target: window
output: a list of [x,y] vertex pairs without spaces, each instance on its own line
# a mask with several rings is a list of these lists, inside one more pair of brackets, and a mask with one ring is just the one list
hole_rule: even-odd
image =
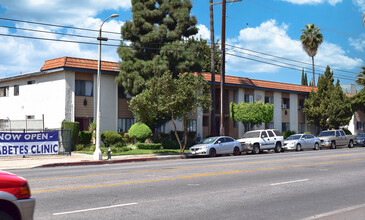
[[14,96],[19,96],[19,85],[14,85]]
[[233,102],[237,104],[238,102],[238,90],[233,90]]
[[5,129],[9,128],[9,126],[10,124],[8,119],[0,119],[0,129]]
[[119,118],[118,121],[118,129],[119,133],[128,132],[131,126],[135,123],[135,119],[133,118]]
[[156,126],[155,131],[157,133],[165,133],[165,124],[163,124],[159,126]]
[[75,120],[75,122],[79,122],[79,130],[81,131],[85,131],[89,130],[89,127],[92,122],[93,122],[93,118],[76,117]]
[[299,132],[302,133],[306,132],[306,124],[304,123],[300,123],[299,126]]
[[290,130],[290,123],[282,123],[282,130],[283,132],[286,131]]
[[304,99],[299,99],[298,109],[302,109],[304,106]]
[[8,86],[6,87],[0,87],[0,97],[6,97],[10,94],[8,94],[9,87]]
[[225,142],[234,142],[234,139],[230,138],[231,137],[226,137],[225,140]]
[[197,130],[197,120],[187,120],[187,131],[190,132],[196,132]]
[[35,80],[29,80],[31,81],[27,81],[27,83],[28,85],[35,84]]
[[345,132],[342,130],[341,129],[340,133],[342,136],[346,136]]
[[204,116],[203,119],[203,127],[208,127],[209,125],[209,117],[208,116]]
[[237,121],[233,121],[233,127],[236,128],[239,126],[239,122]]
[[267,131],[262,131],[261,136],[261,138],[265,138],[268,137],[268,136],[266,132]]
[[266,103],[273,104],[274,102],[273,97],[271,97],[265,96],[265,105]]
[[247,103],[253,102],[254,100],[254,99],[253,95],[245,95],[244,101]]
[[129,94],[125,94],[125,90],[124,87],[120,86],[118,86],[118,98],[122,98],[124,99],[128,98],[129,99],[133,97]]
[[336,131],[336,137],[339,137],[340,135],[339,131]]
[[274,123],[273,122],[269,122],[268,124],[267,122],[267,129],[274,129]]
[[26,119],[35,119],[35,116],[33,115],[26,115]]
[[93,96],[93,81],[76,80],[75,82],[75,86],[76,96]]
[[268,130],[267,132],[270,138],[271,137],[275,137],[274,133],[272,131]]
[[283,105],[287,107],[285,108],[290,108],[290,102],[289,98],[283,98]]
[[364,127],[362,122],[357,122],[357,130],[363,130]]

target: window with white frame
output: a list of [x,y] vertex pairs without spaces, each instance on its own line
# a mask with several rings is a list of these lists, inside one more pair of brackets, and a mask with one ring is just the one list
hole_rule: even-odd
[[131,126],[135,123],[135,119],[133,118],[119,118],[118,121],[118,132],[121,133],[128,132]]
[[357,122],[357,130],[363,130],[364,128],[364,123],[362,122]]
[[155,131],[157,133],[165,133],[165,124],[163,124],[159,126],[156,126]]
[[0,87],[0,97],[5,97],[9,96],[9,87],[7,86],[5,87]]
[[246,94],[244,97],[244,101],[247,103],[255,102],[254,101],[254,97],[255,96],[251,95]]
[[197,130],[197,120],[187,120],[187,131],[190,132],[196,132]]
[[19,96],[19,85],[14,85],[14,96]]
[[300,123],[299,126],[299,132],[302,133],[306,132],[306,124],[304,123]]
[[283,132],[286,131],[290,130],[290,123],[282,123],[282,130]]
[[75,82],[75,90],[76,96],[93,96],[93,81],[77,80]]

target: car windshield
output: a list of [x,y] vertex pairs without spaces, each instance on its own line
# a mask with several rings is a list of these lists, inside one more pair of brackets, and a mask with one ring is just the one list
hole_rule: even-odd
[[259,131],[256,131],[252,132],[246,132],[243,136],[242,138],[259,138],[260,136],[260,132]]
[[302,135],[292,135],[288,137],[287,140],[299,140],[301,136]]
[[320,133],[319,137],[330,136],[335,136],[335,131],[324,131]]
[[357,138],[358,137],[365,138],[365,133],[362,133],[358,134]]
[[203,140],[198,143],[200,144],[209,144],[214,142],[214,141],[218,139],[218,137],[212,137],[204,139]]

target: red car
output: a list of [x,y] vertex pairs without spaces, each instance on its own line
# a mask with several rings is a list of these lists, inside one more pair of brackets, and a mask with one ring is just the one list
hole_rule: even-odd
[[35,206],[35,199],[31,198],[31,194],[29,186],[25,179],[14,174],[8,173],[9,172],[0,171],[0,219],[5,220],[26,220],[33,219],[34,210]]

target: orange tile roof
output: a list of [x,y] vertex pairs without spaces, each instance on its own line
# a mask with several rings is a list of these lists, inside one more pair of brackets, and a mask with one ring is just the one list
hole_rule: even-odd
[[[226,75],[225,79],[225,83],[233,85],[244,86],[257,89],[263,89],[281,90],[288,91],[309,93],[313,88],[313,87],[292,84],[275,82],[260,80],[251,79],[243,77],[228,76]],[[41,70],[42,71],[65,67],[85,69],[97,70],[97,60],[85,59],[82,58],[64,57],[54,59],[45,61],[45,62]],[[101,61],[101,69],[105,71],[112,71],[118,73],[119,71],[118,62]],[[207,81],[211,81],[211,73],[201,73]],[[216,73],[215,77],[215,81],[220,83],[220,75]],[[317,90],[316,86],[313,90]]]
[[[88,69],[97,70],[98,61],[96,60],[68,57],[60,57],[62,58],[58,58],[46,61],[41,69],[41,71],[49,70],[59,68],[65,67],[76,68]],[[114,62],[102,61],[101,64],[101,70],[106,71],[110,71],[119,72],[118,62]]]

